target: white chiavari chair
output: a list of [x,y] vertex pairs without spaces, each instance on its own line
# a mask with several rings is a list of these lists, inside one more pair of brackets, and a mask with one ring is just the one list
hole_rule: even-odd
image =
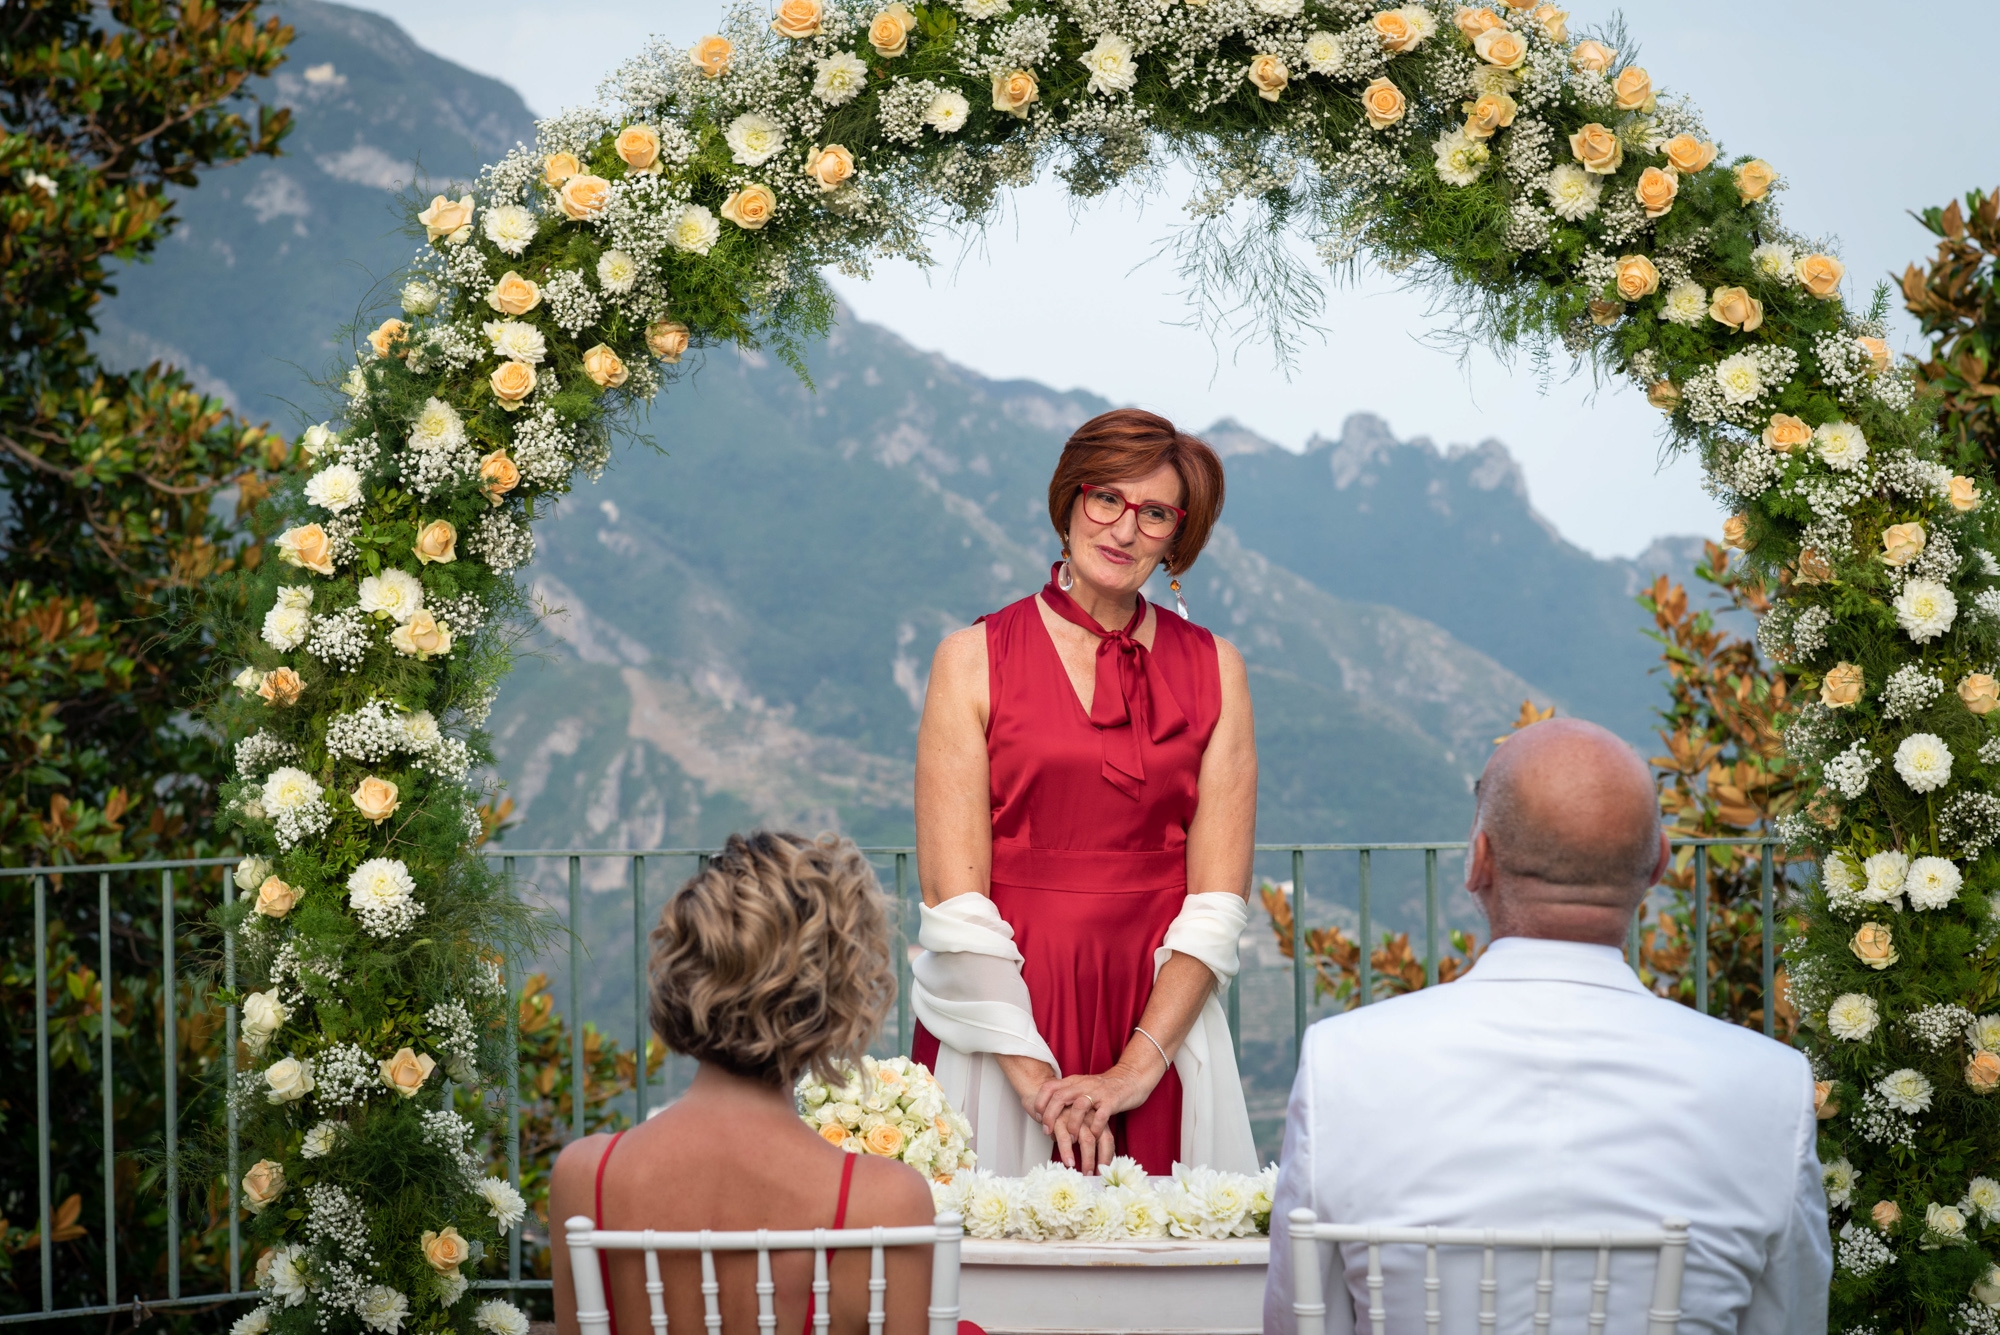
[[[1647,1335],[1677,1335],[1689,1228],[1687,1220],[1665,1219],[1658,1230],[1489,1229],[1320,1224],[1312,1210],[1300,1207],[1289,1215],[1294,1276],[1294,1311],[1299,1335],[1325,1335],[1327,1310],[1321,1270],[1321,1247],[1347,1243],[1367,1245],[1367,1318],[1372,1335],[1387,1335],[1388,1315],[1381,1255],[1384,1246],[1424,1247],[1424,1315],[1426,1335],[1441,1335],[1443,1318],[1438,1256],[1440,1247],[1481,1249],[1478,1335],[1494,1335],[1499,1321],[1499,1286],[1495,1259],[1500,1251],[1539,1252],[1533,1323],[1534,1335],[1548,1335],[1554,1318],[1555,1260],[1559,1252],[1595,1253],[1588,1335],[1603,1335],[1608,1324],[1612,1253],[1620,1251],[1652,1251],[1656,1256],[1653,1292],[1647,1315]],[[1334,1300],[1346,1303],[1349,1294],[1341,1291]]]
[[776,1335],[775,1289],[769,1257],[773,1251],[812,1251],[814,1263],[813,1335],[828,1335],[831,1319],[827,1251],[866,1248],[872,1253],[869,1292],[869,1335],[882,1335],[886,1316],[886,1248],[930,1244],[933,1249],[928,1335],[957,1335],[959,1320],[959,1279],[962,1220],[956,1213],[944,1213],[932,1225],[838,1229],[670,1232],[598,1229],[589,1216],[575,1216],[566,1221],[568,1255],[581,1335],[610,1335],[610,1311],[598,1259],[599,1251],[643,1251],[652,1335],[669,1335],[659,1252],[700,1252],[706,1335],[720,1335],[722,1320],[714,1253],[755,1251],[757,1258],[758,1327],[761,1335]]

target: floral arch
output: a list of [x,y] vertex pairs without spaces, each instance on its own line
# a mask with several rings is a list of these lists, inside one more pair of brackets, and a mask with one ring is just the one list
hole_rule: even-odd
[[[236,587],[225,634],[247,662],[214,714],[238,741],[227,808],[252,848],[229,919],[246,987],[235,995],[255,1062],[233,1098],[258,1161],[239,1188],[270,1256],[248,1329],[523,1330],[519,1312],[466,1290],[469,1265],[521,1216],[521,1200],[471,1153],[484,1129],[446,1103],[442,1085],[507,1070],[496,952],[526,931],[498,881],[469,851],[479,826],[468,776],[507,656],[503,636],[540,508],[608,460],[610,426],[670,385],[690,347],[761,344],[790,359],[832,319],[822,267],[863,268],[874,255],[921,256],[929,227],[983,221],[1002,190],[1050,168],[1081,197],[1177,157],[1202,178],[1197,220],[1252,206],[1273,233],[1298,228],[1335,264],[1366,250],[1457,295],[1478,334],[1500,345],[1557,346],[1641,387],[1737,514],[1727,536],[1783,588],[1761,638],[1807,696],[1785,737],[1812,799],[1782,829],[1821,859],[1789,980],[1812,1040],[1836,1249],[1835,1330],[2000,1330],[2000,1163],[2000,1027],[1990,893],[2000,884],[2000,734],[1994,731],[2000,604],[1993,515],[1969,462],[1943,457],[1911,378],[1882,342],[1883,296],[1863,313],[1842,298],[1842,264],[1778,220],[1775,169],[1755,157],[1722,158],[1692,106],[1662,97],[1613,32],[1580,41],[1553,4],[1339,0],[965,0],[873,9],[784,0],[774,16],[742,7],[690,50],[657,45],[608,81],[605,107],[553,118],[459,198],[438,197],[419,215],[428,239],[393,317],[372,331],[344,383],[343,417],[306,431],[273,509],[278,555]],[[1209,230],[1217,271],[1266,293],[1283,287]]]

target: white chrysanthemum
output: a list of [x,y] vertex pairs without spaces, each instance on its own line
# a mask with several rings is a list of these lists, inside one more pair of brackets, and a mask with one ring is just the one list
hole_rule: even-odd
[[289,609],[306,610],[312,605],[315,590],[309,585],[289,585],[278,588],[276,606]]
[[381,1332],[385,1335],[396,1335],[409,1313],[409,1302],[401,1292],[384,1285],[373,1285],[362,1290],[356,1303],[356,1314],[366,1328]]
[[1860,899],[1876,903],[1890,903],[1902,895],[1911,861],[1907,855],[1898,851],[1888,850],[1872,855],[1863,862],[1864,885],[1859,894]]
[[1074,1237],[1084,1220],[1092,1192],[1090,1181],[1074,1169],[1059,1165],[1039,1167],[1029,1175],[1026,1192],[1028,1205],[1046,1236],[1052,1240]]
[[1916,733],[1905,738],[1898,746],[1892,759],[1897,773],[1914,792],[1925,793],[1935,791],[1949,782],[1952,765],[1952,755],[1945,743],[1934,734]]
[[1101,94],[1129,92],[1136,83],[1137,73],[1133,42],[1123,37],[1108,33],[1099,36],[1093,47],[1078,58],[1089,72],[1087,87],[1090,92]]
[[828,106],[841,105],[854,99],[866,88],[867,66],[852,53],[841,52],[817,62],[815,79],[812,88],[813,95]]
[[299,443],[305,458],[309,461],[316,457],[334,443],[338,437],[326,421],[306,427],[300,438]]
[[1439,138],[1433,146],[1438,176],[1447,183],[1459,187],[1469,186],[1479,179],[1490,160],[1490,150],[1484,142],[1473,138],[1461,126]]
[[317,472],[307,482],[304,490],[307,501],[336,514],[342,513],[363,501],[363,481],[360,473],[352,466],[344,463],[335,465]]
[[1083,1241],[1106,1242],[1123,1240],[1126,1236],[1125,1219],[1128,1188],[1108,1186],[1090,1193],[1076,1230],[1076,1236]]
[[1933,1202],[1926,1206],[1925,1220],[1926,1232],[1934,1239],[1946,1242],[1955,1242],[1964,1238],[1966,1227],[1966,1220],[1963,1212],[1956,1207]]
[[273,648],[281,652],[292,650],[305,641],[310,625],[310,615],[301,609],[276,606],[265,615],[261,631],[263,640]]
[[505,359],[537,366],[547,357],[546,339],[540,330],[531,324],[514,320],[488,321],[482,328],[496,354]]
[[423,586],[416,576],[399,569],[388,569],[377,575],[362,578],[358,592],[358,606],[365,613],[393,620],[399,624],[406,622],[425,607]]
[[1579,221],[1598,211],[1602,193],[1602,180],[1574,164],[1562,164],[1551,170],[1543,183],[1550,200],[1552,211],[1558,216],[1570,221]]
[[358,400],[367,394],[367,382],[361,366],[358,364],[351,368],[339,386],[340,391],[351,399]]
[[1303,11],[1303,0],[1251,0],[1251,7],[1260,14],[1276,18],[1295,18]]
[[1988,1177],[1980,1176],[1972,1179],[1968,1186],[1963,1207],[1978,1214],[1989,1224],[2000,1219],[2000,1182]]
[[309,774],[295,767],[287,766],[275,770],[266,778],[262,792],[262,803],[268,812],[299,812],[318,803],[323,799],[323,789]]
[[413,316],[428,315],[436,310],[441,300],[441,293],[434,283],[420,279],[413,279],[403,285],[399,294],[400,305],[405,314]]
[[638,267],[632,257],[620,250],[612,249],[604,252],[599,260],[596,272],[601,287],[604,291],[619,294],[630,292],[637,281]]
[[396,915],[412,902],[415,889],[414,880],[403,861],[391,858],[375,858],[364,862],[349,876],[347,883],[350,904],[358,914],[367,917]]
[[469,1281],[462,1273],[454,1272],[436,1275],[434,1279],[437,1295],[442,1306],[449,1307],[457,1303],[469,1286]]
[[301,1263],[305,1251],[301,1247],[286,1245],[273,1249],[270,1266],[266,1274],[271,1292],[288,1306],[301,1305],[308,1296],[307,1274]]
[[1917,643],[1926,643],[1949,630],[1955,619],[1957,608],[1955,597],[1944,584],[1929,579],[1910,579],[1893,602],[1901,627]]
[[777,121],[758,113],[751,112],[737,116],[725,130],[725,141],[732,151],[732,158],[737,164],[750,167],[761,166],[779,151],[787,137],[784,129]]
[[1752,264],[1759,275],[1767,279],[1788,283],[1796,280],[1794,269],[1796,253],[1792,246],[1774,242],[1761,245],[1753,250],[1751,257]]
[[409,449],[422,452],[449,451],[458,449],[466,444],[467,437],[462,418],[454,408],[436,397],[429,397],[413,422],[409,437]]
[[924,123],[941,133],[954,133],[963,127],[969,115],[970,107],[968,99],[961,93],[955,90],[947,90],[934,97],[924,113]]
[[669,228],[669,240],[676,249],[699,255],[706,255],[716,243],[720,234],[719,224],[714,214],[704,206],[691,204],[683,208]]
[[2000,1014],[1977,1017],[1968,1027],[1967,1036],[1968,1043],[1976,1050],[1993,1051],[2000,1051]]
[[473,1312],[473,1321],[477,1326],[493,1335],[526,1335],[529,1328],[528,1318],[517,1308],[506,1301],[492,1300],[480,1304]]
[[996,18],[1011,11],[1013,0],[958,0],[958,6],[967,16],[976,20],[986,20]]
[[1120,1154],[1099,1168],[1100,1175],[1107,1186],[1124,1187],[1135,1187],[1144,1186],[1149,1178],[1146,1170],[1134,1157]]
[[[1700,284],[1684,278],[1670,288],[1666,294],[1659,316],[1661,320],[1690,327],[1699,327],[1706,321],[1709,298],[1707,290]],[[1571,168],[1580,172],[1581,168]]]
[[1849,993],[1837,997],[1828,1008],[1827,1019],[1828,1030],[1836,1037],[1848,1041],[1866,1041],[1880,1024],[1879,1009],[1873,999],[1863,994]]
[[1437,32],[1437,21],[1433,14],[1421,4],[1408,4],[1397,10],[1419,42],[1427,39]]
[[982,1174],[972,1185],[966,1197],[963,1213],[966,1232],[969,1236],[985,1239],[1001,1239],[1009,1233],[1019,1213],[1016,1197],[1017,1186],[1008,1180]]
[[505,254],[515,257],[522,255],[535,236],[538,222],[531,211],[519,205],[508,204],[494,207],[485,214],[484,229],[489,240]]
[[1843,1209],[1850,1204],[1857,1179],[1856,1171],[1850,1161],[1844,1157],[1822,1166],[1823,1183],[1829,1205]]
[[303,1157],[309,1159],[324,1157],[333,1149],[338,1137],[339,1123],[326,1118],[307,1131],[303,1139],[301,1151]]
[[1814,432],[1815,448],[1822,460],[1837,471],[1851,471],[1858,468],[1869,452],[1865,436],[1859,427],[1852,423],[1840,421],[1820,425]]
[[525,1213],[525,1203],[520,1193],[511,1184],[500,1178],[484,1177],[477,1185],[476,1190],[485,1201],[492,1216],[498,1223],[500,1231],[505,1232],[521,1221]]
[[1339,74],[1344,66],[1346,53],[1339,39],[1335,34],[1321,30],[1309,35],[1303,45],[1307,71],[1327,77]]
[[1716,381],[1724,400],[1732,405],[1753,402],[1764,393],[1765,387],[1759,358],[1753,352],[1740,352],[1724,359],[1715,368]]
[[1914,1068],[1902,1068],[1891,1073],[1876,1083],[1876,1091],[1888,1105],[1905,1114],[1916,1115],[1929,1109],[1934,1088],[1928,1078]]
[[1940,910],[1956,899],[1962,884],[1962,874],[1951,861],[1940,857],[1920,857],[1911,864],[1904,889],[1913,908],[1921,910]]
[[435,718],[429,710],[414,712],[403,719],[403,733],[411,750],[422,752],[432,750],[442,741],[442,735]]
[[230,1328],[230,1335],[266,1335],[270,1328],[270,1308],[260,1305],[236,1320]]

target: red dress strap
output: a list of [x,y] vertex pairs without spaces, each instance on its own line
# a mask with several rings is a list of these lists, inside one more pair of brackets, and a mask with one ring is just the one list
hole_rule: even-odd
[[[847,1152],[844,1157],[841,1182],[833,1228],[837,1230],[843,1228],[847,1209],[853,1172],[858,1155]],[[808,1304],[803,1335],[812,1335],[814,1322],[816,1295],[809,1293]],[[834,1250],[829,1248],[826,1252],[826,1262],[830,1274]]]
[[[611,1141],[599,1162],[595,1177],[594,1210],[593,1219],[595,1226],[601,1230],[604,1226],[602,1207],[602,1189],[605,1171],[612,1153],[625,1131],[621,1129],[612,1136]],[[615,1304],[612,1299],[611,1282],[607,1252],[601,1249],[598,1254],[611,1335],[617,1335]]]

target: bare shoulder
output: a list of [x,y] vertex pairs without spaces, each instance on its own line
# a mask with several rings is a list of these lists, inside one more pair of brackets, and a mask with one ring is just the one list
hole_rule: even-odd
[[950,633],[939,644],[933,659],[931,679],[934,690],[940,688],[953,695],[964,693],[984,695],[988,665],[986,631],[984,625],[975,625]]
[[1225,681],[1243,682],[1247,680],[1247,672],[1244,661],[1238,649],[1227,638],[1211,633],[1215,644],[1219,667]]
[[929,1182],[914,1169],[896,1160],[870,1155],[861,1155],[856,1164],[856,1183],[862,1194],[857,1204],[865,1206],[856,1222],[893,1227],[929,1223],[935,1216],[936,1210]]

